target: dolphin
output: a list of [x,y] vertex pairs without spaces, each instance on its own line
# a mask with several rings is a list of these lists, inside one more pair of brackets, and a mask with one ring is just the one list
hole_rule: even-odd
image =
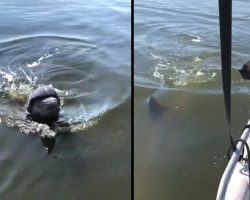
[[[27,119],[29,119],[39,123],[46,124],[49,126],[52,132],[56,130],[56,123],[54,123],[58,120],[59,116],[60,106],[60,100],[57,93],[55,89],[49,86],[43,86],[34,90],[29,96],[27,103]],[[45,146],[48,153],[51,153],[55,145],[55,138],[56,132],[55,134],[51,134],[45,135],[41,138],[43,145]]]
[[164,116],[167,110],[168,109],[164,107],[158,104],[158,103],[152,95],[149,100],[148,108],[149,110],[150,116],[152,120],[152,121],[157,122]]

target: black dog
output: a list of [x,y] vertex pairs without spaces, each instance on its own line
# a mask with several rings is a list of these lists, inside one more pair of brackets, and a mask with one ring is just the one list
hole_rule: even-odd
[[240,73],[243,79],[248,80],[250,80],[250,61],[249,61],[242,66],[242,69],[239,70]]

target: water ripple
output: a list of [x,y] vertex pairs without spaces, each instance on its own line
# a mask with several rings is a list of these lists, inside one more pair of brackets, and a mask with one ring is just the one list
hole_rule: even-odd
[[[220,51],[217,4],[213,2],[199,1],[201,2],[189,2],[182,0],[177,2],[165,1],[153,1],[144,0],[136,3],[135,10],[135,75],[141,77],[157,82],[161,87],[172,88],[184,88],[188,89],[203,88],[208,90],[218,88],[221,83]],[[249,16],[243,12],[234,12],[233,17],[234,22],[233,31],[233,35],[232,62],[234,81],[232,85],[235,86],[236,82],[244,87],[246,83],[242,82],[237,70],[249,59],[249,47],[248,43],[249,39],[246,22]],[[234,9],[240,8],[244,10],[245,2],[240,2],[241,5],[234,5]],[[135,83],[141,85],[142,83],[137,82]]]
[[21,115],[16,115],[10,106],[12,102],[19,102],[19,106],[23,107],[28,95],[32,90],[40,85],[51,85],[56,88],[62,101],[61,119],[74,125],[73,130],[85,130],[100,121],[100,116],[123,103],[129,96],[129,76],[119,72],[119,69],[108,68],[104,70],[104,61],[102,58],[104,52],[94,43],[87,39],[83,39],[57,36],[31,36],[33,37],[16,38],[0,43],[0,56],[1,60],[0,67],[0,74],[1,96],[6,102],[7,109],[1,109],[1,115],[8,117],[17,118]]

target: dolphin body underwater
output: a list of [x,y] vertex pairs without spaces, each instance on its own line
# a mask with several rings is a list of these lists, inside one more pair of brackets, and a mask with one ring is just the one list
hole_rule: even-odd
[[[66,125],[64,124],[62,125],[59,123],[57,121],[59,117],[60,105],[60,100],[56,91],[53,87],[49,86],[43,86],[34,90],[29,96],[27,103],[27,112],[28,112],[26,116],[27,119],[32,122],[31,126],[37,126],[41,129],[38,129],[37,133],[41,138],[43,145],[45,146],[48,153],[51,153],[55,145],[55,137],[59,132],[63,132],[61,128]],[[68,133],[71,130],[67,129],[66,129]]]

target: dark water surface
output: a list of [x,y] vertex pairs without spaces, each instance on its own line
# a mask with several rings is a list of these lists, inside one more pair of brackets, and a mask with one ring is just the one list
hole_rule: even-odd
[[[162,0],[143,0],[135,2],[135,142],[135,198],[139,200],[150,200],[154,199],[163,200],[179,200],[183,199],[194,200],[210,200],[215,198],[220,179],[227,163],[225,156],[229,144],[222,93],[220,65],[220,57],[218,11],[218,1],[192,1],[182,0],[178,1]],[[243,0],[233,2],[233,16],[232,105],[232,131],[235,137],[239,136],[242,128],[248,120],[250,115],[250,89],[249,82],[242,80],[238,71],[244,63],[250,59],[249,32],[250,14],[249,10],[250,2]],[[153,123],[149,115],[148,104],[151,94],[155,97],[156,101],[167,109],[166,113],[159,123]]]
[[[23,199],[66,199],[122,199],[126,200],[130,198],[131,151],[130,94],[130,1],[120,0],[105,1],[99,0],[92,1],[62,0],[50,1],[46,0],[38,1],[25,0],[21,1],[9,1],[5,0],[0,2],[0,112],[1,119],[0,134],[0,199],[8,200]],[[38,136],[22,134],[15,126],[16,120],[24,119],[25,113],[25,102],[30,91],[39,86],[47,84],[56,88],[62,101],[61,120],[68,122],[71,127],[72,135],[58,135],[56,145],[51,155],[47,155]]]

